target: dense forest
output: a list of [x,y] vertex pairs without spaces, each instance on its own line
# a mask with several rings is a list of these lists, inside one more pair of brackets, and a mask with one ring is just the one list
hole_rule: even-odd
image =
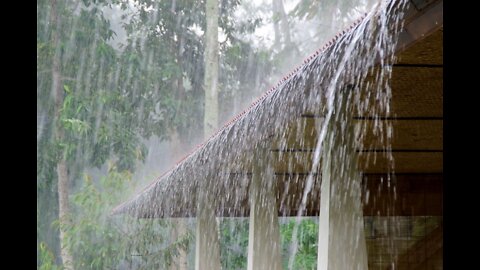
[[[191,269],[193,259],[195,219],[166,219],[138,220],[128,216],[109,216],[113,207],[126,200],[201,142],[289,71],[343,28],[366,11],[370,0],[296,0],[246,1],[234,0],[180,0],[162,1],[140,0],[37,0],[37,269]],[[288,264],[292,237],[299,242],[293,269],[314,269],[316,264],[316,248],[318,221],[313,217],[302,219],[297,235],[292,236],[294,218],[281,218],[280,223],[284,264]],[[246,249],[248,245],[248,218],[224,218],[219,220],[222,265],[224,269],[246,269]]]

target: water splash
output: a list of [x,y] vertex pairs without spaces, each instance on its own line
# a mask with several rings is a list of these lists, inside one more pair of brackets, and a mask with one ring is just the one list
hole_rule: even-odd
[[[322,122],[318,121],[316,129],[320,130],[316,143],[311,172],[319,171],[321,155],[325,141],[328,132],[336,132],[330,127],[333,122],[341,122],[342,130],[354,125],[352,115],[366,115],[377,118],[373,127],[373,132],[380,135],[380,145],[384,147],[384,152],[389,162],[389,169],[394,169],[394,160],[391,151],[392,128],[391,123],[377,120],[381,117],[390,116],[390,109],[391,91],[390,82],[392,69],[391,65],[395,59],[394,53],[396,46],[399,32],[402,26],[403,11],[406,6],[406,1],[393,2],[387,1],[381,1],[375,8],[360,24],[357,31],[353,31],[345,46],[344,52],[336,51],[336,57],[342,59],[336,64],[333,59],[328,61],[336,67],[326,91],[326,113]],[[329,161],[341,167],[345,171],[349,170],[350,164],[359,162],[353,157],[357,154],[350,152],[359,149],[366,149],[363,138],[371,126],[364,125],[356,128],[356,140],[346,140],[346,144],[355,144],[347,148],[351,151]],[[306,207],[307,198],[312,189],[313,181],[313,175],[308,175],[299,210],[296,217],[297,221],[294,228],[293,235],[297,234],[300,220]],[[346,108],[350,117],[341,117],[333,120],[332,117],[341,108],[340,104],[344,103],[346,98],[348,104],[355,100],[356,110],[354,107]],[[289,261],[288,268],[292,269],[297,250],[298,240],[294,236]],[[349,81],[354,88],[349,91],[340,91],[339,86]],[[368,73],[375,73],[376,77],[372,86],[366,79]],[[374,100],[366,98],[364,94],[376,96]],[[339,200],[340,196],[335,196],[333,200]],[[331,133],[331,138],[338,135]],[[374,70],[375,63],[379,67]],[[362,48],[356,47],[361,43]],[[376,152],[372,152],[375,158]],[[327,159],[334,158],[326,156]]]

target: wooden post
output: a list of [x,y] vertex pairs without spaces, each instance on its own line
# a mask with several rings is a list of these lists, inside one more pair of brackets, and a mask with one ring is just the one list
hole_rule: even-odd
[[[337,105],[336,115],[332,116],[327,132],[323,147],[321,173],[322,177],[319,225],[319,233],[317,265],[317,270],[338,269],[366,270],[368,267],[361,198],[361,176],[357,166],[357,155],[354,140],[354,128],[348,108],[348,97],[350,93],[345,93]],[[342,124],[348,127],[342,129]]]
[[282,270],[282,264],[280,246],[280,236],[278,218],[278,209],[276,200],[277,186],[274,177],[273,168],[261,164],[268,164],[268,157],[267,150],[263,149],[259,149],[260,153],[256,156],[254,160],[252,177],[250,187],[250,214],[247,270]]

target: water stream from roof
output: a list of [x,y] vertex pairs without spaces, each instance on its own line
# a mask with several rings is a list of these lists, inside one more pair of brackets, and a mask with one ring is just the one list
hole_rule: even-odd
[[[393,1],[383,1],[378,3],[362,22],[358,26],[358,30],[353,32],[346,38],[336,44],[345,48],[333,52],[325,63],[332,66],[331,75],[325,85],[325,92],[323,117],[316,124],[318,133],[312,159],[311,172],[321,172],[321,158],[326,159],[341,172],[340,177],[351,177],[350,170],[357,170],[360,177],[360,171],[357,166],[351,163],[359,164],[358,151],[372,149],[380,150],[387,162],[388,169],[386,175],[394,174],[394,161],[391,149],[392,129],[391,122],[378,120],[383,117],[392,117],[391,108],[391,87],[390,82],[392,70],[391,66],[395,60],[394,52],[396,47],[399,31],[402,27],[402,20],[407,1],[398,1],[396,5],[392,5]],[[306,207],[309,194],[312,190],[315,175],[309,174],[306,179],[292,235],[296,236]],[[292,243],[288,265],[288,269],[294,269],[295,257],[298,251],[298,237],[292,237]],[[337,207],[329,211],[344,210],[340,205],[348,199],[345,194],[335,193],[335,188],[331,191],[330,200],[337,202]],[[346,189],[336,188],[342,192],[361,192],[358,180],[353,178],[341,183],[351,187]],[[343,136],[343,144],[330,146],[343,148],[340,154],[333,154],[332,149],[323,149],[325,145],[331,145],[336,136]],[[355,116],[371,117],[375,120],[372,126],[367,122],[362,124],[354,120]],[[371,145],[365,145],[365,137],[369,130],[378,137]],[[344,239],[339,234],[333,241],[345,241],[345,246],[340,248],[347,252],[351,239]],[[369,164],[369,158],[373,158],[375,163],[377,151],[372,151],[374,157],[370,157],[371,153],[367,151],[366,164]],[[362,248],[362,241],[357,241],[358,249]],[[375,80],[367,80],[367,76],[373,76]],[[388,188],[392,179],[388,177]],[[325,142],[328,135],[330,142]],[[331,179],[334,186],[336,179]],[[345,256],[353,256],[352,253]]]
[[[280,209],[284,210],[293,205],[297,215],[292,232],[292,241],[288,249],[288,269],[294,269],[299,246],[298,239],[299,228],[308,205],[318,193],[312,194],[316,180],[318,189],[323,146],[327,137],[345,136],[342,147],[346,150],[335,156],[323,156],[342,171],[348,171],[352,163],[357,163],[358,151],[366,150],[362,160],[367,164],[375,164],[378,158],[387,159],[388,175],[394,172],[394,162],[390,144],[392,133],[391,121],[381,121],[380,117],[393,117],[390,106],[391,96],[390,80],[395,47],[402,21],[403,12],[407,1],[381,1],[363,18],[358,20],[353,27],[335,38],[265,94],[243,113],[222,128],[203,145],[159,181],[148,188],[130,207],[140,216],[157,216],[194,215],[199,193],[205,193],[218,214],[226,216],[246,215],[249,211],[248,200],[253,173],[252,166],[256,164],[265,169],[259,174],[264,186],[271,187],[281,173],[291,174],[302,168],[306,174],[306,178],[292,178],[284,189],[301,187],[293,196],[286,199],[288,206]],[[307,111],[315,118],[315,138],[313,146],[303,138],[304,123],[298,120],[298,116]],[[298,133],[293,146],[302,150],[291,149],[290,135],[284,128],[291,124]],[[373,133],[376,138],[371,145],[365,145],[363,140],[367,133]],[[333,193],[331,201],[341,201],[345,195]],[[283,171],[276,171],[274,161],[283,162]],[[367,117],[372,121],[354,121],[353,116]],[[259,158],[257,152],[269,152],[269,158]],[[388,187],[394,189],[393,178],[387,177]],[[339,110],[341,102],[346,102],[345,113]],[[271,152],[273,140],[280,151]],[[344,192],[352,192],[355,183],[345,183],[353,188]],[[351,130],[351,136],[344,130]]]

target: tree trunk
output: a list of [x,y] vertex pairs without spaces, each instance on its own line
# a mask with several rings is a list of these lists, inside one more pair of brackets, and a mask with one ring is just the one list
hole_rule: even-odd
[[[178,264],[178,270],[187,270],[187,251],[183,249],[180,249],[179,251]],[[186,224],[186,220],[184,219],[179,219],[177,230],[177,232],[180,237],[184,237],[187,232]]]
[[282,31],[281,36],[283,36],[283,42],[285,46],[285,47],[289,47],[291,43],[290,26],[289,28],[288,20],[283,3],[283,0],[273,0],[272,5],[273,5],[274,17],[275,43],[280,41],[280,40],[279,36],[277,41],[277,35],[280,36],[279,29],[280,26]]
[[[205,78],[204,82],[205,92],[204,134],[204,139],[208,139],[218,128],[218,64],[219,47],[218,40],[218,23],[219,13],[218,0],[206,0],[206,21],[205,44]],[[209,192],[202,193],[205,189],[199,188],[196,223],[195,270],[221,270],[220,253],[220,248],[218,236],[218,229],[214,209],[212,203],[214,200]],[[209,176],[208,180],[202,182],[212,181]]]
[[[59,36],[60,26],[57,11],[57,4],[56,0],[51,0],[52,18],[52,26],[54,27],[52,35],[52,44],[55,51],[52,63],[52,93],[54,97],[54,121],[56,121],[55,126],[55,141],[58,143],[64,141],[64,131],[60,122],[60,111],[63,105],[64,99],[64,95],[61,83],[61,79],[59,47]],[[65,236],[65,230],[64,225],[70,223],[68,199],[68,191],[69,181],[68,172],[65,155],[62,154],[56,166],[58,185],[58,200],[59,207],[60,235],[61,257],[64,269],[68,270],[73,269],[73,261],[72,256],[67,246]]]
[[278,0],[272,0],[273,15],[272,18],[274,30],[274,48],[279,49],[281,49],[281,38],[279,22],[278,4]]
[[206,0],[206,18],[207,22],[206,26],[205,61],[205,78],[204,82],[205,90],[205,103],[204,126],[204,137],[207,138],[212,135],[218,126],[218,91],[217,87],[218,81],[218,53],[219,49],[218,40],[218,0]]
[[291,40],[290,29],[287,16],[284,8],[283,1],[284,0],[277,0],[279,3],[279,10],[281,18],[281,25],[284,36],[285,34],[285,39],[284,41],[287,47],[288,46],[291,44]]
[[[187,232],[186,229],[185,219],[183,218],[177,218],[171,220],[172,225],[171,232],[172,240],[175,241],[179,239],[177,238],[184,237]],[[178,255],[174,259],[173,257],[172,263],[169,268],[171,270],[187,270],[187,254],[186,250],[182,249],[177,250],[179,251]]]
[[[172,143],[173,147],[172,151],[174,160],[178,160],[185,154],[185,150],[188,147],[186,142],[182,141],[178,131],[174,129],[172,137]],[[182,218],[171,219],[172,226],[171,231],[172,240],[175,241],[180,238],[184,237],[187,232],[186,223],[186,219]],[[172,263],[169,268],[171,270],[187,270],[187,250],[180,249],[177,257],[173,258]],[[183,86],[184,85],[180,86],[181,82],[178,82],[179,87],[178,91],[181,92],[180,95],[184,96],[184,90]]]
[[59,204],[59,216],[60,222],[62,226],[60,226],[60,233],[61,255],[63,265],[65,270],[73,269],[73,259],[68,248],[66,244],[65,234],[65,230],[63,227],[63,224],[68,224],[71,222],[69,217],[68,192],[68,187],[69,181],[67,168],[65,159],[63,158],[58,162],[57,167]]

